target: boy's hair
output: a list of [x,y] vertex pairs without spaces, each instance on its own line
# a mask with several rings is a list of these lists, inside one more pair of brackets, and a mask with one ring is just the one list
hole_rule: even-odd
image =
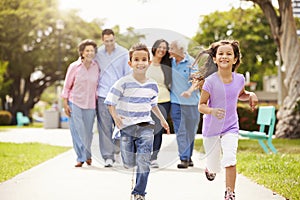
[[94,47],[95,51],[96,54],[97,52],[97,45],[94,41],[90,39],[86,39],[79,43],[78,48],[78,52],[80,57],[83,58],[82,55],[83,52],[86,47],[87,46],[92,45]]
[[132,57],[134,52],[137,51],[146,51],[148,55],[148,60],[150,60],[150,54],[149,50],[145,44],[141,43],[137,43],[133,45],[129,51],[129,60],[132,61]]
[[102,37],[103,39],[104,35],[111,35],[111,33],[114,37],[115,35],[115,34],[113,30],[111,29],[104,29],[102,32]]

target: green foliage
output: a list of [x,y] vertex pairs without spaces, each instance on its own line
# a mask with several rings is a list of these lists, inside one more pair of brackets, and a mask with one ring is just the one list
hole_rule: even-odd
[[223,12],[217,12],[204,16],[203,19],[199,25],[199,31],[193,39],[206,48],[215,41],[222,39],[234,39],[239,41],[242,55],[242,64],[238,70],[241,74],[247,71],[251,72],[251,81],[254,81],[258,83],[257,88],[262,89],[262,81],[264,75],[272,75],[277,73],[277,69],[275,64],[276,58],[275,54],[277,50],[275,42],[273,40],[268,22],[261,10],[257,7],[244,10],[239,8],[237,9],[233,8],[229,11]]
[[2,110],[0,110],[0,125],[9,125],[11,122],[12,118],[12,114],[10,112]]
[[6,143],[0,142],[0,158],[1,162],[0,169],[0,183],[11,178],[22,172],[31,168],[34,166],[39,164],[53,157],[70,149],[69,147],[61,147],[48,145],[44,144],[34,143],[24,143],[20,144],[10,143]]
[[[239,140],[239,144],[237,156],[237,171],[247,177],[251,179],[257,183],[262,185],[283,196],[288,199],[300,199],[299,187],[300,187],[300,139],[274,139],[273,143],[279,153],[275,154],[265,154],[264,152],[256,140],[242,139]],[[204,152],[203,146],[202,144],[203,140],[198,138],[195,142],[195,149],[201,152]]]
[[[13,103],[11,108],[11,112],[21,111],[27,114],[41,98],[41,96],[47,87],[54,85],[61,84],[70,63],[78,59],[78,54],[77,49],[78,43],[87,38],[92,39],[101,45],[101,37],[102,27],[104,23],[103,20],[98,19],[88,22],[79,17],[78,11],[74,10],[65,11],[61,12],[58,8],[58,0],[1,0],[0,5],[0,61],[7,61],[8,63],[4,82],[11,80],[10,84],[4,92],[1,88],[0,97],[4,103],[6,94],[13,98]],[[128,35],[126,35],[119,41],[127,47],[133,43],[131,42],[137,41],[138,35],[133,34],[131,29]],[[63,29],[58,29],[57,24],[58,20],[63,21]],[[1,76],[1,66],[0,68],[0,78]],[[119,29],[116,33],[119,34]]]

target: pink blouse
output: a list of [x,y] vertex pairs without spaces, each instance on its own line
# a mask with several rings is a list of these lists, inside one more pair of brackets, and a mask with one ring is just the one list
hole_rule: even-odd
[[97,94],[96,94],[98,83],[100,71],[97,62],[93,61],[89,68],[87,69],[82,62],[80,57],[78,60],[70,64],[68,68],[61,97],[67,99],[79,107],[83,109],[96,109],[96,100]]

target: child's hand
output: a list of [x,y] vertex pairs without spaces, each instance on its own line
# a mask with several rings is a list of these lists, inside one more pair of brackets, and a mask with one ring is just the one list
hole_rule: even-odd
[[168,124],[166,120],[162,120],[164,121],[161,121],[162,128],[163,126],[164,128],[167,132],[167,134],[170,134],[170,129]]
[[217,118],[219,119],[223,119],[225,116],[225,110],[220,108],[212,108],[211,115],[212,115]]
[[122,118],[117,115],[118,116],[116,116],[113,118],[116,126],[119,128],[117,129],[121,129],[123,127]]
[[254,111],[256,106],[258,102],[258,99],[255,93],[253,92],[251,92],[249,98],[249,104],[251,108],[252,111]]

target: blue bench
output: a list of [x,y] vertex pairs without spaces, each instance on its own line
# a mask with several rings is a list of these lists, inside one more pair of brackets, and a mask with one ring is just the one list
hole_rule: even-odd
[[18,126],[22,126],[26,124],[26,125],[30,123],[30,121],[28,117],[23,115],[23,113],[21,112],[17,112],[16,116],[17,124]]
[[[273,106],[260,106],[258,112],[257,123],[260,127],[259,131],[253,131],[239,130],[239,132],[240,136],[249,138],[250,139],[254,139],[258,140],[259,144],[263,148],[264,152],[269,153],[269,148],[273,153],[277,153],[276,149],[272,143],[272,136],[273,136],[276,119],[275,111],[275,107]],[[266,133],[265,128],[268,127],[268,131]]]

